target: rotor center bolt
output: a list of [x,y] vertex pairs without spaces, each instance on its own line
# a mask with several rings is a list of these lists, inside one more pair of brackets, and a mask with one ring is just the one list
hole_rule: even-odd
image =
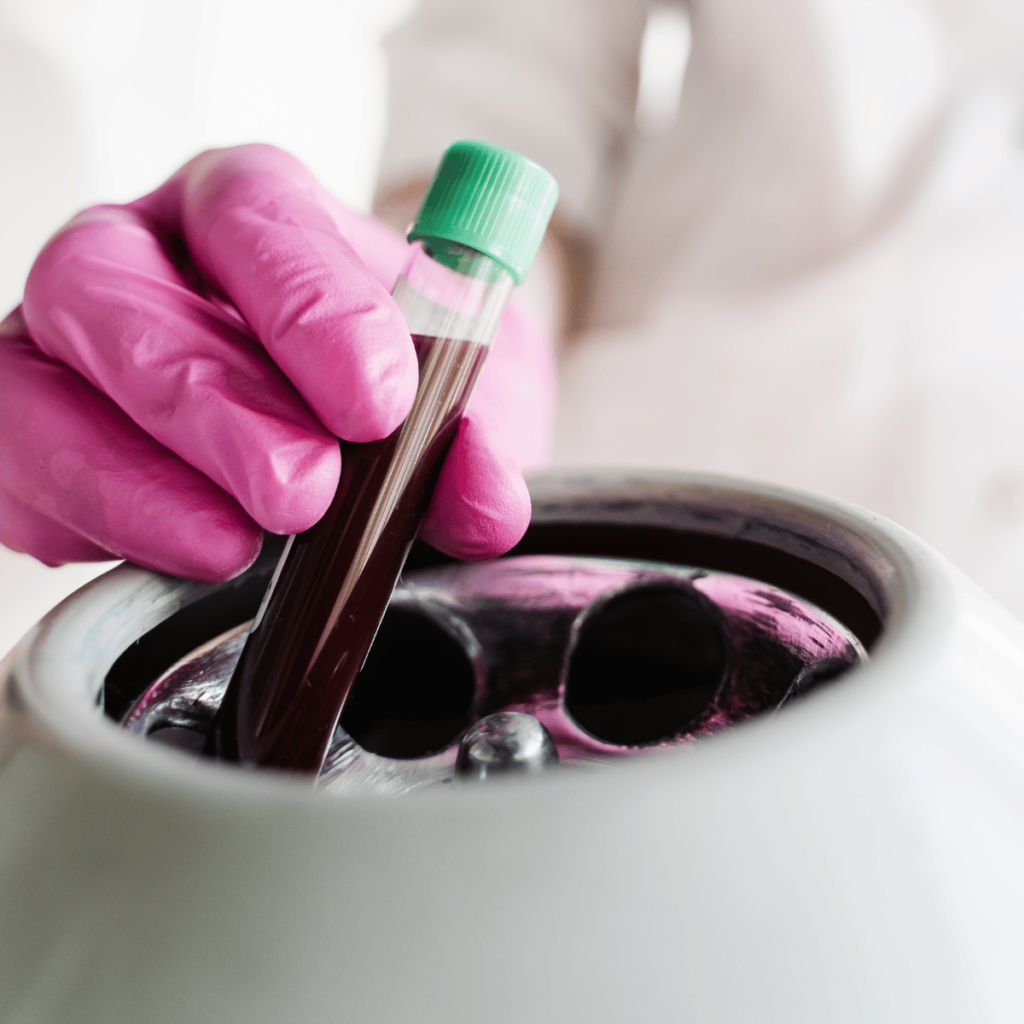
[[522,712],[497,712],[482,719],[469,729],[461,741],[456,763],[457,772],[466,778],[484,779],[494,774],[540,771],[558,763],[559,757],[554,741],[545,726],[533,716]]

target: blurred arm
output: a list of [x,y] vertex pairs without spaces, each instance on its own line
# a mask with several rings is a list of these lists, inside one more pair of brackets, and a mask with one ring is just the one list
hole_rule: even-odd
[[570,336],[581,328],[593,244],[607,218],[633,129],[637,82],[637,64],[645,10],[641,0],[525,0],[513,5],[492,0],[423,0],[416,14],[386,42],[391,72],[389,128],[382,159],[376,211],[401,231],[412,219],[427,178],[444,148],[456,138],[475,137],[510,147],[537,160],[557,177],[561,191],[560,206],[545,246],[524,289],[524,297],[558,333]]

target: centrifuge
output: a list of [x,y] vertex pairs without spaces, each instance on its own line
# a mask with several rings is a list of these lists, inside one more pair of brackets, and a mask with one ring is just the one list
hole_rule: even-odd
[[251,570],[227,584],[198,584],[123,565],[72,595],[31,630],[0,668],[0,1022],[215,1022],[698,1021],[712,1024],[1021,1021],[1024,1006],[1024,628],[926,544],[887,520],[845,503],[739,480],[694,475],[607,473],[538,475],[531,483],[535,514],[525,538],[505,559],[460,565],[425,547],[415,547],[317,779],[219,764],[202,755],[203,741],[281,550],[271,540]]

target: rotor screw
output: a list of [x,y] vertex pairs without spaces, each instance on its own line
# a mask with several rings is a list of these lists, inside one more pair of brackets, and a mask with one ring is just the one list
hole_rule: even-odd
[[523,772],[536,772],[557,764],[559,760],[558,752],[550,733],[538,719],[526,713],[505,711],[492,714],[480,720],[468,730],[461,741],[456,763],[456,771],[465,778],[484,779],[493,775]]

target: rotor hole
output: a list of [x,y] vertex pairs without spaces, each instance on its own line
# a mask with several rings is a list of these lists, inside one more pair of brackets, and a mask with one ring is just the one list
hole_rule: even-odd
[[475,688],[475,675],[472,663],[460,643],[438,623],[422,612],[392,606],[386,613],[363,668],[354,685],[341,717],[341,726],[363,749],[378,755],[398,759],[415,759],[445,749],[468,727]]
[[581,625],[567,667],[565,707],[578,724],[596,738],[621,746],[644,746],[671,739],[691,731],[713,706],[727,666],[727,646],[723,621],[717,607],[691,587],[669,584],[639,586],[617,594],[586,616]]

